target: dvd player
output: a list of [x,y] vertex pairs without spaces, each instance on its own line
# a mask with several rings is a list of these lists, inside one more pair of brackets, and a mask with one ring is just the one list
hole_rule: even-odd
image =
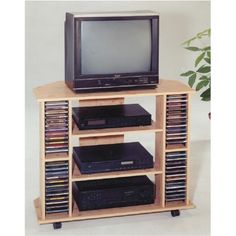
[[73,196],[76,203],[80,211],[99,209],[111,208],[116,207],[122,207],[138,205],[150,204],[154,203],[155,195],[155,185],[149,179],[147,176],[138,176],[134,177],[126,177],[110,179],[99,180],[85,181],[73,182]]
[[104,172],[125,170],[140,169],[153,168],[153,156],[138,142],[134,142],[130,143],[126,143],[112,144],[89,146],[75,147],[73,149],[73,158],[79,169],[82,174],[87,174]]
[[126,104],[124,105],[111,105],[107,106],[87,107],[73,108],[73,118],[79,129],[83,130],[90,129],[113,128],[123,127],[142,126],[151,125],[151,114],[149,113],[142,107],[138,104]]

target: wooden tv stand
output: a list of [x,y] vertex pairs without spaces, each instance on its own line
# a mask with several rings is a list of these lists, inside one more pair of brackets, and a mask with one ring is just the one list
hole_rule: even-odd
[[[61,228],[61,222],[110,217],[169,211],[175,216],[179,215],[179,210],[190,209],[194,207],[189,198],[189,142],[190,138],[189,125],[190,101],[190,95],[195,92],[187,86],[177,81],[167,80],[160,80],[159,88],[148,90],[140,90],[79,94],[75,94],[66,86],[64,82],[57,82],[38,87],[34,89],[34,93],[39,104],[40,118],[40,197],[34,200],[35,207],[39,224],[53,223],[55,228]],[[93,174],[81,174],[72,158],[73,140],[79,140],[79,146],[102,144],[119,143],[124,141],[124,135],[128,133],[136,133],[141,135],[144,132],[155,132],[155,143],[154,168],[148,169],[134,170]],[[154,175],[155,179],[156,193],[155,204],[97,210],[79,211],[73,199],[72,192],[72,182],[76,181],[135,176],[141,175]],[[95,130],[79,130],[76,126],[72,119],[72,106],[94,106],[116,104],[122,104],[127,97],[156,96],[156,116],[151,126],[116,128]],[[45,154],[45,114],[45,105],[51,101],[63,101],[68,103],[68,146],[69,151],[65,154]],[[62,161],[68,162],[69,171],[68,180],[69,185],[68,189],[69,203],[67,213],[54,213],[46,214],[45,205],[45,165],[50,162],[57,162]],[[167,129],[166,130],[167,109],[168,103],[167,99],[169,95],[180,95],[186,97],[186,123],[187,131],[185,144],[172,145],[166,145]],[[169,153],[175,153],[180,152],[186,153],[186,168],[183,177],[186,181],[185,192],[185,199],[181,201],[167,201],[165,194],[166,181],[169,181],[166,175],[166,155]]]

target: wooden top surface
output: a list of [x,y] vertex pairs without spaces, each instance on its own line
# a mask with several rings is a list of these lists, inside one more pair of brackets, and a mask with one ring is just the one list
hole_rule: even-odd
[[168,94],[192,93],[194,93],[194,90],[182,83],[178,81],[174,80],[160,80],[159,87],[155,89],[137,90],[124,91],[114,92],[107,92],[85,93],[77,94],[68,88],[64,82],[65,81],[60,81],[48,84],[38,87],[34,89],[34,94],[36,98],[39,102],[44,101],[72,100],[84,100],[103,99],[107,99],[128,97],[145,96],[154,96]]

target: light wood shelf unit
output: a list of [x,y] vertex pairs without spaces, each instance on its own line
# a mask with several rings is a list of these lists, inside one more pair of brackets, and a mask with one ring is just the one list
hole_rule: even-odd
[[[194,204],[191,203],[189,197],[189,161],[187,163],[186,201],[182,202],[166,202],[165,197],[165,154],[180,151],[186,151],[187,155],[187,160],[189,160],[189,128],[187,142],[185,146],[178,145],[166,146],[165,140],[166,136],[166,99],[168,95],[172,95],[183,94],[187,95],[188,105],[188,115],[189,117],[190,99],[191,94],[195,92],[187,86],[177,81],[169,80],[161,80],[157,89],[114,92],[99,93],[77,94],[73,93],[63,82],[57,82],[39,87],[34,89],[34,93],[40,105],[40,193],[40,197],[34,201],[38,222],[43,224],[70,221],[86,219],[102,218],[107,217],[129,215],[159,212],[194,208]],[[111,172],[87,175],[81,174],[79,170],[73,162],[72,153],[73,148],[72,141],[73,138],[78,139],[80,146],[124,142],[124,135],[130,133],[138,134],[144,132],[151,132],[155,133],[155,143],[154,168],[148,169]],[[77,181],[134,176],[139,176],[141,175],[154,175],[156,190],[156,199],[154,204],[138,206],[79,212],[75,203],[72,194],[72,182]],[[139,127],[118,128],[98,130],[79,130],[73,121],[72,116],[72,102],[76,101],[79,102],[79,106],[94,106],[114,104],[123,104],[125,98],[139,96],[156,96],[156,120],[153,121],[151,126]],[[45,155],[45,135],[44,130],[45,120],[44,113],[45,115],[44,105],[48,102],[56,102],[67,101],[69,105],[68,116],[68,123],[69,129],[68,133],[69,149],[68,154],[50,154]],[[69,197],[69,206],[68,213],[46,214],[45,209],[45,163],[50,162],[57,162],[60,161],[68,161],[69,171],[68,177],[69,183],[69,187],[68,191]],[[190,119],[188,118],[188,128]]]
[[166,148],[166,152],[170,152],[183,151],[187,151],[188,149],[188,147],[183,145],[178,145],[168,146],[167,144]]
[[74,165],[72,180],[73,181],[78,181],[103,179],[114,178],[122,177],[139,176],[149,174],[153,174],[155,175],[162,174],[162,172],[161,170],[157,168],[141,169],[137,170],[121,171],[108,172],[92,174],[81,174],[80,171],[76,165]]
[[189,94],[193,94],[195,90],[193,90],[186,85],[175,80],[171,80],[161,79],[158,88],[154,89],[140,90],[120,91],[114,92],[109,92],[85,93],[77,94],[72,91],[65,85],[64,81],[60,81],[41,86],[34,89],[34,94],[38,102],[51,101],[58,101],[65,100],[72,101],[70,100],[79,101],[87,101],[96,100],[111,99],[129,97],[138,97],[155,96],[177,94],[182,94],[186,93]]
[[143,214],[163,212],[165,212],[178,209],[180,210],[184,210],[191,209],[195,207],[194,204],[190,203],[188,205],[183,203],[176,203],[168,204],[167,206],[163,207],[157,204],[153,204],[136,206],[117,208],[116,208],[97,210],[83,211],[85,212],[78,211],[77,207],[74,208],[72,216],[70,217],[69,218],[67,214],[60,213],[62,214],[55,214],[49,215],[43,220],[42,218],[40,201],[38,197],[37,199],[34,200],[34,204],[38,221],[39,224],[47,224],[57,222],[65,222],[82,220],[95,219],[111,217],[123,216]]
[[107,136],[122,135],[126,133],[131,133],[150,132],[162,132],[163,130],[164,129],[159,126],[158,126],[157,122],[153,121],[152,120],[152,125],[148,126],[132,127],[124,127],[117,129],[118,128],[114,128],[87,130],[79,130],[75,123],[73,121],[73,129],[72,134],[74,137],[81,138],[93,137],[96,136],[96,137]]
[[51,162],[65,160],[69,160],[69,155],[67,154],[62,153],[59,153],[55,154],[49,154],[45,155],[45,162]]

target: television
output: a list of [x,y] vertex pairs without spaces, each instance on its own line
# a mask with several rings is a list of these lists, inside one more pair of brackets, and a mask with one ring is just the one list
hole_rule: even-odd
[[66,13],[65,26],[65,81],[68,87],[77,93],[84,92],[111,91],[118,91],[132,89],[151,89],[156,88],[159,81],[159,17],[156,12],[148,11],[137,11],[133,12],[117,12],[95,13]]

